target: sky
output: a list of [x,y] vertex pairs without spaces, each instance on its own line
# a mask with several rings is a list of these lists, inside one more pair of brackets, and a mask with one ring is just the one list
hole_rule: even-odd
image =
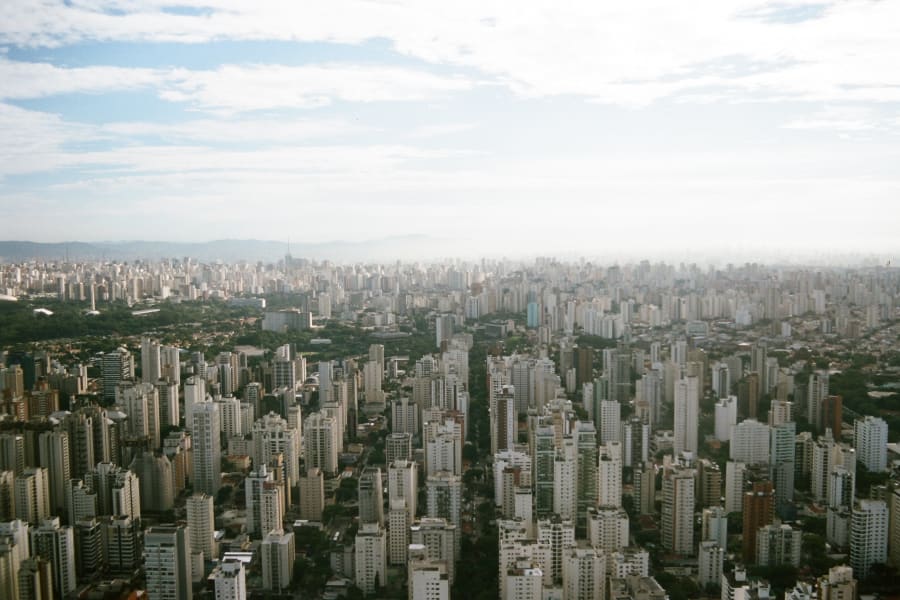
[[431,0],[212,0],[184,3],[163,0],[3,0],[0,4],[0,238],[51,242],[122,240],[201,241],[230,238],[313,242],[367,240],[414,234],[442,240],[451,256],[455,248],[508,253],[601,253],[606,249],[660,255],[670,252],[831,252],[900,254],[900,2],[867,0],[762,2],[745,0],[549,1]]

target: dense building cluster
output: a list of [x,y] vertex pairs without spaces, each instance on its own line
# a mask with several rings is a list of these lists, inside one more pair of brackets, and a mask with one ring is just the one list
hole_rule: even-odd
[[[87,319],[123,302],[137,319],[162,305],[218,303],[248,311],[247,326],[276,343],[264,348],[227,342],[211,352],[202,330],[184,338],[158,330],[112,340],[100,353],[76,359],[58,349],[79,340],[44,340],[0,347],[0,598],[121,597],[145,589],[150,599],[204,597],[232,600],[286,594],[442,600],[467,587],[465,547],[489,537],[496,546],[490,591],[502,600],[662,600],[690,589],[690,596],[738,600],[782,595],[793,600],[854,599],[859,586],[900,565],[900,479],[894,479],[898,448],[888,422],[896,415],[857,413],[833,387],[851,368],[881,378],[866,391],[873,407],[900,387],[897,306],[900,270],[887,268],[776,268],[753,264],[721,268],[643,263],[613,267],[553,260],[335,265],[288,258],[275,264],[203,264],[188,259],[157,262],[37,263],[0,265],[0,289],[7,303],[36,303],[34,319],[50,318],[58,303],[82,304]],[[335,357],[340,344],[326,337],[291,337],[326,330],[331,322],[353,327],[368,351]],[[427,337],[420,356],[392,352],[393,343]],[[767,577],[787,569],[794,575],[787,584]]]

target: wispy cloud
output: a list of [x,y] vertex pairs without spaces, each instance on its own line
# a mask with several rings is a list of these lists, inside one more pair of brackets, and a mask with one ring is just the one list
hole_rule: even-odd
[[[53,46],[99,40],[200,43],[218,40],[282,40],[356,44],[375,39],[388,39],[397,52],[434,64],[472,68],[522,94],[537,96],[575,94],[614,104],[641,105],[678,93],[695,93],[698,86],[727,86],[741,91],[787,99],[835,101],[895,101],[899,98],[900,74],[894,66],[900,53],[900,3],[857,0],[819,2],[793,1],[782,2],[695,0],[689,7],[663,0],[640,3],[555,2],[513,3],[400,1],[388,3],[339,0],[324,3],[205,1],[174,4],[164,1],[111,0],[70,2],[10,0],[0,5],[0,43],[28,46]],[[225,67],[173,85],[165,97],[221,108],[223,96],[235,91],[225,80],[264,85],[276,105],[315,106],[329,98],[365,101],[384,99],[419,99],[424,95],[469,88],[470,82],[418,73],[363,68],[285,71],[256,67]],[[731,74],[715,73],[697,79],[693,66],[713,60],[733,62],[739,69]],[[773,65],[790,63],[792,67],[759,73],[741,69],[742,64]],[[240,98],[235,109],[269,108],[261,99]],[[272,78],[285,74],[288,84],[285,90],[272,89]],[[305,81],[305,75],[325,77],[320,86]],[[352,83],[343,84],[341,75],[351,77]],[[127,77],[110,71],[109,77]]]

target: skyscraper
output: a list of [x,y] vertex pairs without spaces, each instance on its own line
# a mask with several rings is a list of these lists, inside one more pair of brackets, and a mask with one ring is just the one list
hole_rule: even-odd
[[190,535],[188,527],[181,525],[174,526],[165,525],[150,527],[144,534],[144,557],[147,593],[150,598],[169,600],[189,600],[192,596],[191,584],[192,578]]
[[245,569],[242,562],[238,560],[226,560],[215,567],[212,573],[212,578],[214,582],[215,600],[246,600],[247,596],[246,579]]
[[387,565],[387,554],[386,537],[384,529],[376,523],[367,523],[361,525],[355,539],[355,585],[362,590],[365,595],[372,595],[377,588],[386,585]]
[[576,421],[573,431],[573,436],[577,447],[576,464],[576,500],[577,504],[576,529],[580,532],[586,531],[587,508],[596,506],[598,499],[598,457],[596,433],[593,423],[584,421]]
[[300,504],[299,509],[301,519],[316,521],[321,521],[324,508],[324,479],[321,469],[313,467],[307,470],[306,475],[300,478],[299,487]]
[[75,548],[74,533],[72,527],[61,527],[59,517],[54,517],[43,521],[37,528],[31,530],[31,538],[32,554],[40,557],[50,562],[52,566],[55,597],[64,597],[75,589],[76,583]]
[[338,465],[338,450],[340,442],[337,431],[337,425],[334,419],[322,412],[317,412],[309,415],[304,422],[304,435],[303,440],[305,451],[305,463],[308,468],[318,468],[328,475],[336,473]]
[[857,460],[870,472],[879,473],[887,470],[887,456],[888,428],[887,423],[882,419],[869,415],[855,419],[854,424],[854,447],[856,451]]
[[382,474],[379,467],[365,467],[358,478],[358,499],[360,524],[369,523],[376,523],[384,527],[383,493]]
[[853,507],[850,538],[850,563],[856,576],[860,579],[864,579],[868,577],[872,565],[885,563],[887,559],[888,533],[888,510],[885,502],[878,500],[861,500]]
[[687,377],[676,382],[674,392],[674,450],[676,455],[685,452],[697,453],[698,447],[699,397],[699,380],[695,377]]
[[101,376],[104,402],[111,404],[116,401],[116,390],[120,382],[134,378],[134,366],[131,354],[125,348],[121,348],[103,355],[101,363]]
[[662,488],[663,494],[661,528],[661,539],[663,547],[670,552],[686,556],[692,555],[694,550],[693,543],[694,479],[694,471],[680,467],[672,467],[663,474]]
[[743,527],[742,542],[743,560],[748,564],[754,562],[756,557],[756,540],[759,529],[772,523],[774,518],[775,501],[774,490],[771,481],[759,481],[754,483],[751,491],[745,491],[743,505]]
[[218,558],[217,543],[215,539],[214,509],[213,498],[207,494],[197,493],[188,498],[186,503],[187,519],[190,535],[191,550],[195,553],[202,552],[205,561],[210,561]]
[[214,497],[221,486],[221,428],[219,411],[217,403],[204,401],[193,405],[191,415],[194,492],[205,493]]

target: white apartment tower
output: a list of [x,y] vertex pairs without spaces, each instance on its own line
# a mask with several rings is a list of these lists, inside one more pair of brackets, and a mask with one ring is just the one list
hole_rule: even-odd
[[337,433],[337,426],[335,419],[321,412],[317,412],[309,415],[304,422],[304,442],[305,462],[307,468],[319,468],[324,473],[331,475],[337,473],[338,463],[338,450],[340,442]]
[[562,560],[562,571],[563,599],[594,600],[604,600],[605,596],[606,566],[606,557],[597,548],[584,548],[571,546],[565,550]]
[[187,521],[190,533],[190,541],[192,552],[202,552],[205,561],[210,561],[218,558],[218,552],[217,543],[215,539],[214,508],[213,498],[207,494],[199,493],[188,498],[186,503]]
[[264,589],[281,593],[290,586],[295,558],[294,532],[285,532],[281,530],[272,530],[265,536],[260,547],[261,561]]
[[212,572],[212,577],[214,584],[215,600],[247,600],[246,574],[242,561],[237,560],[228,560],[219,564]]
[[376,585],[381,586],[386,584],[387,564],[387,554],[386,537],[384,529],[376,523],[367,523],[361,525],[355,539],[355,584],[367,596],[375,593]]
[[872,564],[884,564],[887,560],[888,532],[888,510],[885,502],[878,500],[861,500],[853,507],[850,538],[850,563],[857,578],[864,579],[868,576]]
[[887,423],[882,419],[869,415],[856,419],[854,423],[854,447],[856,451],[857,460],[871,472],[883,472],[887,470],[887,456],[888,428]]
[[715,436],[718,441],[726,442],[731,440],[731,430],[737,423],[738,402],[736,396],[728,396],[720,399],[715,405]]

